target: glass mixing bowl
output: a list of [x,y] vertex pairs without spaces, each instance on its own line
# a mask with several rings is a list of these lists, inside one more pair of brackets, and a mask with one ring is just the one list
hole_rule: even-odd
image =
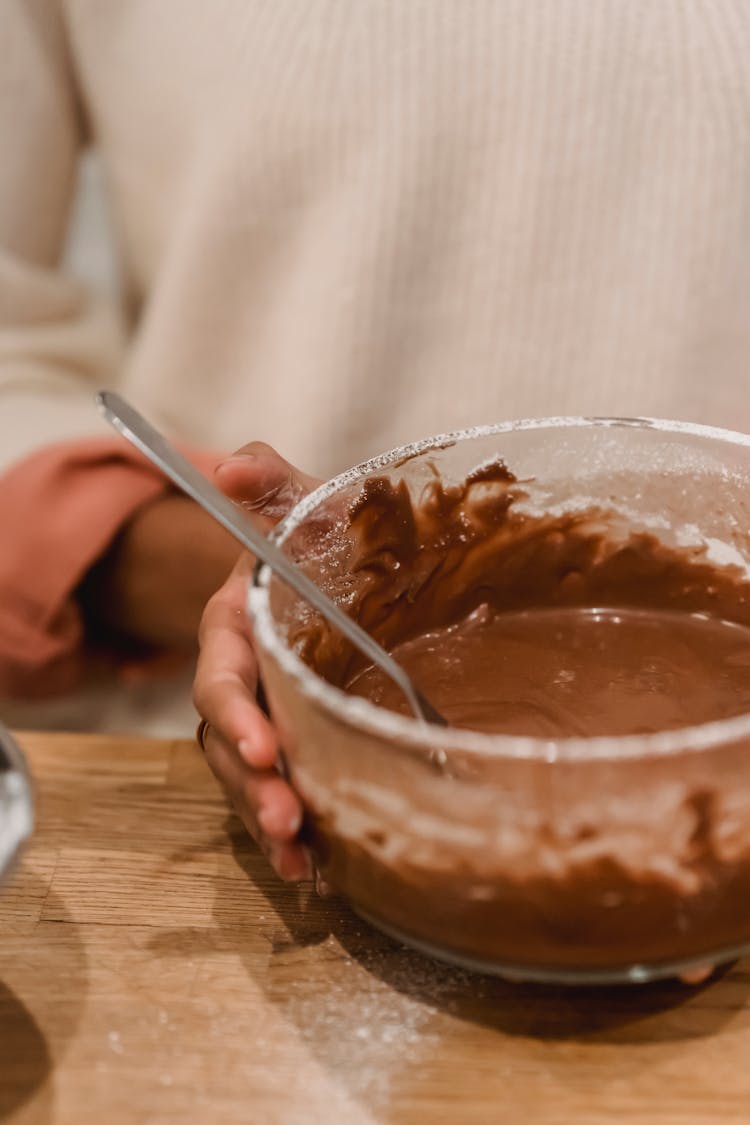
[[[668,976],[707,962],[724,962],[750,948],[750,715],[645,735],[545,740],[427,727],[344,693],[312,672],[287,640],[311,610],[261,566],[248,593],[264,688],[282,741],[284,767],[305,804],[307,835],[323,877],[364,917],[396,938],[443,960],[512,978],[570,983],[641,981]],[[702,544],[718,566],[750,567],[750,437],[686,424],[648,420],[570,418],[525,421],[446,434],[378,457],[327,483],[299,503],[277,531],[278,542],[330,594],[346,604],[347,514],[369,476],[405,481],[414,497],[438,474],[447,482],[460,482],[476,467],[499,456],[528,490],[530,502],[543,512],[600,506],[616,510],[634,530],[645,530],[672,544]]]

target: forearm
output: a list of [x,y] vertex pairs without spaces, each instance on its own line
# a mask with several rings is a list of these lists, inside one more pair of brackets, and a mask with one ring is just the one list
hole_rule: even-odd
[[81,586],[80,598],[89,632],[94,635],[114,634],[140,645],[183,652],[195,649],[199,621],[206,602],[227,577],[239,552],[234,540],[193,502],[179,495],[169,493],[146,505],[134,514]]

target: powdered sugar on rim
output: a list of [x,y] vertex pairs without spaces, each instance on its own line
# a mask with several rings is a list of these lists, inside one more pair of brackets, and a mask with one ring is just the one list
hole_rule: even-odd
[[[532,759],[550,762],[583,759],[631,759],[700,751],[750,737],[750,713],[728,719],[654,734],[614,737],[566,738],[553,741],[503,735],[490,735],[457,728],[426,726],[413,717],[397,715],[363,699],[354,698],[315,675],[293,651],[287,648],[272,622],[269,603],[270,567],[258,566],[248,590],[248,607],[256,639],[310,701],[343,722],[402,745],[405,749],[460,750],[484,756]],[[428,452],[465,441],[525,430],[632,427],[695,437],[750,448],[750,435],[678,421],[646,418],[598,418],[573,416],[529,419],[475,427],[431,437],[390,451],[350,469],[327,482],[300,501],[276,529],[273,538],[281,544],[321,504],[337,492],[365,476]],[[490,462],[487,457],[477,467]]]

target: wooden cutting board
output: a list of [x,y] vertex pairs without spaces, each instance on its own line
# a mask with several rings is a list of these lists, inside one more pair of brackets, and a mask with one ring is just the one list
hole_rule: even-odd
[[403,949],[357,920],[341,901],[321,901],[309,889],[281,885],[241,829],[195,748],[188,743],[121,738],[20,734],[38,784],[38,827],[33,845],[0,901],[0,1119],[42,1125],[161,1125],[167,1123],[429,1123],[668,1123],[750,1122],[750,965],[741,963],[699,990],[668,984],[644,988],[590,991],[521,987],[444,968]]

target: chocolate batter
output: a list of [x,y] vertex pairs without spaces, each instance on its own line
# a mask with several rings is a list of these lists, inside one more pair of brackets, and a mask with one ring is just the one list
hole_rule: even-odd
[[[704,546],[676,547],[647,531],[634,531],[616,511],[589,509],[553,515],[528,511],[526,490],[500,461],[476,471],[460,486],[447,487],[436,477],[415,504],[404,481],[394,486],[387,478],[369,479],[350,513],[345,585],[353,616],[411,671],[417,684],[457,726],[495,732],[560,737],[635,733],[691,725],[742,713],[750,706],[750,630],[750,585],[740,567],[718,567],[708,560]],[[406,710],[397,690],[375,669],[363,670],[358,656],[327,624],[316,618],[299,631],[294,641],[306,660],[331,682],[397,711]]]
[[[419,496],[385,478],[369,479],[331,543],[330,590],[405,666],[454,726],[555,739],[676,729],[740,714],[750,709],[750,581],[742,565],[716,565],[703,545],[684,546],[670,533],[635,527],[614,507],[545,512],[534,509],[533,493],[498,461],[472,474],[460,486],[446,486],[436,477]],[[417,786],[414,766],[395,777],[399,759],[371,753],[340,780],[334,773],[322,787],[290,757],[291,773],[310,810],[310,836],[324,875],[362,909],[401,933],[461,955],[515,967],[617,969],[634,963],[687,960],[750,941],[750,810],[741,785],[735,796],[728,782],[742,749],[735,746],[700,754],[610,762],[514,761],[448,751],[445,777],[426,770]],[[395,689],[319,618],[306,618],[291,629],[291,639],[305,660],[327,680],[394,710],[405,709]]]
[[[558,608],[494,614],[484,605],[463,621],[401,643],[392,652],[452,725],[483,731],[547,739],[649,733],[730,717],[750,710],[750,629],[701,615],[628,609],[606,610]],[[401,693],[379,669],[371,668],[354,677],[346,689],[392,710],[410,713]]]

